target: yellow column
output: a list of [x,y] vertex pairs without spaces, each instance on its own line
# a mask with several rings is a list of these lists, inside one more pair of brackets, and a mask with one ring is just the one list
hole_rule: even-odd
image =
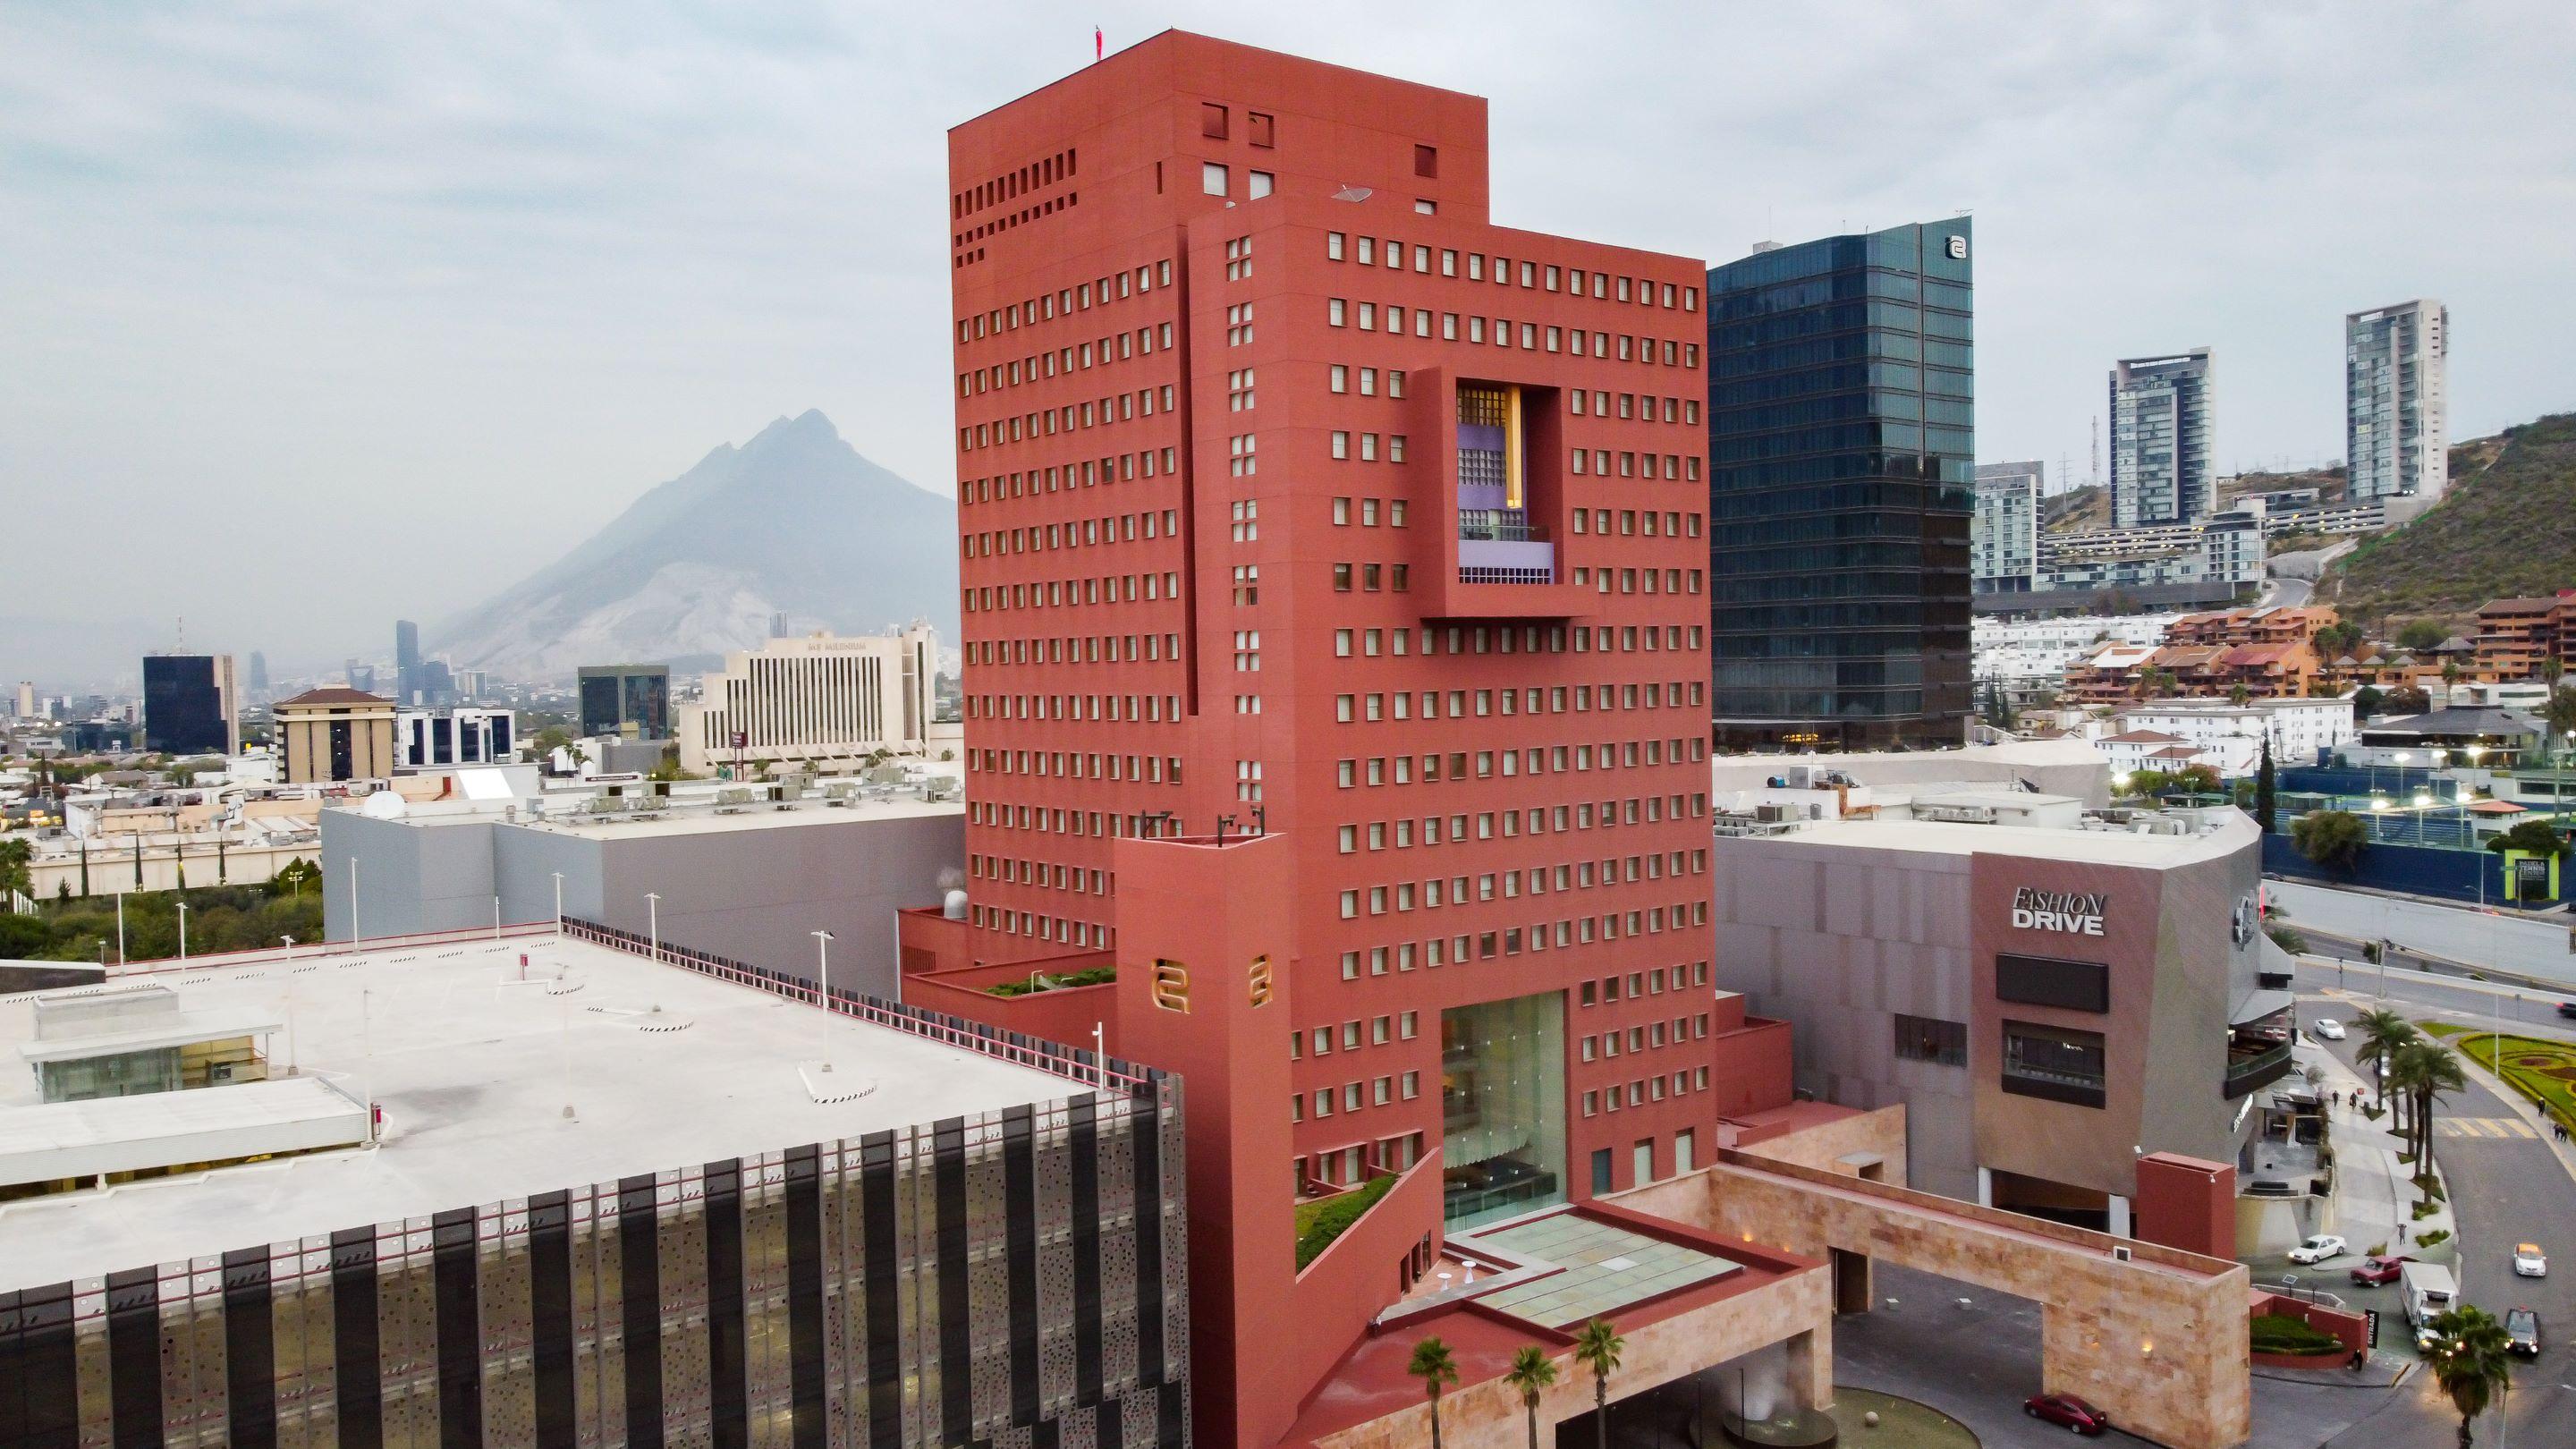
[[1516,509],[1525,508],[1525,470],[1523,432],[1522,389],[1517,385],[1507,385],[1506,390],[1506,414],[1504,448],[1506,476],[1506,507]]

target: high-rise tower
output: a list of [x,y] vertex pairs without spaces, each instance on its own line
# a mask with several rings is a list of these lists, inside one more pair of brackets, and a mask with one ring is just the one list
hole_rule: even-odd
[[2346,316],[2348,499],[2357,502],[2412,496],[2429,504],[2447,488],[2447,354],[2449,327],[2447,308],[2433,298],[2416,300]]
[[2213,350],[2204,346],[2178,354],[2121,360],[2108,379],[2112,437],[2110,483],[2113,525],[2120,527],[2199,522],[2215,509]]

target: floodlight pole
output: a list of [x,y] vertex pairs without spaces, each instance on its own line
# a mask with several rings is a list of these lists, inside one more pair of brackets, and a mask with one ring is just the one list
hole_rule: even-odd
[[646,893],[648,904],[648,926],[651,956],[656,963],[660,961],[658,941],[658,893]]
[[502,938],[501,897],[497,893],[493,897],[493,919],[494,939],[497,943]]
[[553,874],[555,897],[554,931],[556,941],[560,943],[563,927],[563,917],[562,894],[563,875],[559,871]]
[[115,895],[117,923],[117,960],[120,967],[127,963],[125,940],[125,917],[123,901],[124,892],[120,891]]
[[350,944],[353,951],[359,950],[363,938],[359,923],[358,861],[353,848],[349,863],[350,917]]
[[178,949],[178,959],[184,967],[187,957],[187,927],[186,922],[188,906],[182,899],[177,905],[179,926]]
[[830,1030],[829,1015],[832,1009],[829,992],[828,945],[835,937],[831,931],[818,929],[812,932],[818,943],[818,1002],[824,1013],[821,1025],[822,1038],[819,1070],[826,1073],[832,1070],[829,1054],[830,1044]]

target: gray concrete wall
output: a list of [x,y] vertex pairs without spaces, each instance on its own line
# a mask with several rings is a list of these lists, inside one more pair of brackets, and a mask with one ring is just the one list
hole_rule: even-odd
[[1977,1166],[1969,1069],[1895,1057],[1893,1018],[1900,1013],[1967,1023],[1970,1019],[1969,857],[1949,854],[1836,849],[1781,838],[1718,838],[1711,842],[1717,940],[1715,985],[1747,994],[1752,1012],[1791,1021],[1796,1085],[1823,1100],[1864,1109],[1907,1104],[1909,1180],[1926,1191],[1974,1198]]
[[[599,843],[597,920],[643,934],[651,920],[645,894],[658,893],[659,932],[664,940],[811,978],[818,954],[813,930],[830,930],[833,984],[889,998],[898,997],[896,910],[938,901],[943,873],[962,870],[964,847],[963,813],[890,819],[835,812],[828,819],[764,829],[611,837]],[[567,910],[572,910],[573,878],[567,874]],[[547,896],[550,913],[552,881],[539,874]]]
[[492,826],[478,821],[435,826],[372,819],[355,811],[335,808],[320,812],[326,940],[346,941],[351,935],[350,860],[357,859],[357,929],[367,937],[489,927],[493,916]]

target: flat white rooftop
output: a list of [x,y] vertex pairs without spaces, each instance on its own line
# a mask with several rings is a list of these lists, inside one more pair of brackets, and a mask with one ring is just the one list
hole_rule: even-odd
[[[1726,847],[1805,846],[1964,855],[1977,853],[2158,868],[2178,866],[2222,855],[2255,843],[2258,833],[2250,818],[2239,815],[2210,832],[2186,834],[2136,834],[2122,831],[1928,821],[1864,819],[1807,823],[1780,834],[1720,840]],[[1921,803],[1939,803],[1959,797],[1945,796]]]
[[[78,1278],[683,1166],[1064,1097],[1083,1087],[1061,1078],[591,944],[538,937],[157,972],[186,1010],[266,1012],[286,1024],[269,1042],[271,1074],[321,1078],[384,1110],[382,1143],[0,1204],[0,1289]],[[224,1118],[279,1110],[242,1085],[131,1099]],[[34,993],[0,998],[0,1064],[31,1036]],[[35,1096],[32,1081],[11,1081],[0,1122]]]
[[549,798],[545,815],[532,818],[524,812],[508,821],[500,812],[480,809],[432,813],[425,810],[401,817],[400,823],[426,827],[501,823],[595,839],[622,839],[722,833],[803,826],[963,815],[963,801],[928,802],[914,795],[833,805],[818,797],[795,802],[783,809],[771,801],[720,808],[694,802],[650,811],[654,819],[625,814],[579,815],[573,802]]

